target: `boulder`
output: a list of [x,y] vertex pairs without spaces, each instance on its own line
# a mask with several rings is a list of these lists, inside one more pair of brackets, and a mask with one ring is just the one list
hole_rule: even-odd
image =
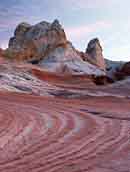
[[106,67],[105,62],[102,51],[103,51],[99,41],[98,38],[94,38],[96,39],[92,39],[88,44],[88,46],[86,50],[86,56],[85,60],[86,60],[95,65],[99,67],[99,68],[104,70],[104,72]]

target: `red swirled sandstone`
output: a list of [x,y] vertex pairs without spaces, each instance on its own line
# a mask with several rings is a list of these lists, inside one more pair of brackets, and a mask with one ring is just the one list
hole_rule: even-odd
[[0,172],[17,172],[21,171],[42,172],[54,172],[58,171],[65,172],[78,172],[85,171],[92,172],[104,171],[102,172],[127,171],[130,167],[129,163],[130,147],[129,141],[130,137],[130,113],[129,100],[127,99],[107,97],[91,97],[88,99],[81,99],[48,98],[15,93],[1,93],[0,106]]

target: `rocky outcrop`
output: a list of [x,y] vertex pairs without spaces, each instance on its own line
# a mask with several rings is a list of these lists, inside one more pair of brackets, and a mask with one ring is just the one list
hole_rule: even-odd
[[99,41],[96,37],[95,39],[91,40],[88,44],[88,46],[86,50],[86,55],[88,56],[84,57],[85,59],[86,60],[93,64],[97,66],[101,69],[105,70],[106,67],[105,62],[102,51],[103,51]]
[[12,58],[16,58],[20,60],[34,60],[44,58],[45,55],[49,53],[48,52],[63,44],[63,45],[66,44],[67,41],[65,33],[62,27],[56,19],[53,23],[43,22],[37,24],[32,26],[26,23],[22,23],[18,25],[14,33],[14,37],[11,38],[9,42],[8,52],[14,57]]
[[[55,20],[53,23],[43,22],[37,24],[33,26],[30,25],[26,23],[22,23],[18,25],[14,33],[14,37],[10,39],[9,44],[8,53],[10,56],[14,56],[16,59],[28,61],[34,63],[38,63],[42,68],[48,72],[51,72],[60,74],[65,75],[65,74],[70,75],[75,75],[84,74],[88,76],[93,75],[97,77],[101,76],[105,76],[105,72],[104,71],[99,69],[99,66],[96,66],[84,60],[81,53],[77,51],[69,41],[67,41],[66,35],[63,29],[58,20]],[[96,44],[96,48],[98,48],[97,46]]]
[[80,55],[75,49],[72,45],[72,44],[68,42],[65,46],[60,46],[56,48],[52,51],[46,56],[44,58],[40,63],[40,67],[41,65],[44,69],[45,70],[52,72],[58,73],[61,74],[66,74],[70,75],[70,74],[74,75],[78,74],[77,75],[81,74],[82,75],[88,75],[101,76],[105,76],[105,72],[101,70],[97,67],[96,66],[91,64],[86,61],[83,61],[83,60]]

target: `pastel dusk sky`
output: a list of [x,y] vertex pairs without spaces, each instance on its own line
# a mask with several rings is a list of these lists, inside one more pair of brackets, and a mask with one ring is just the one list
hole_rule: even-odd
[[73,44],[76,48],[84,52],[86,48],[89,41],[90,40],[96,37],[98,37],[103,47],[103,52],[105,57],[109,59],[116,60],[121,60],[130,61],[130,0],[0,0],[0,47],[5,48],[9,45],[8,44],[9,38],[13,36],[14,30],[17,25],[21,22],[27,22],[33,24],[43,21],[48,21],[52,22],[54,19],[58,19],[64,28],[68,38]]

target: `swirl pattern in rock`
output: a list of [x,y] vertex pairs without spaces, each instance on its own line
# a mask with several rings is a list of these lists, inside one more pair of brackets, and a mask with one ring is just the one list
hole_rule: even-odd
[[116,171],[121,172],[130,171],[130,112],[129,99],[112,97],[91,97],[84,99],[71,99],[48,97],[43,97],[31,95],[15,93],[2,93],[1,91],[0,96],[0,170],[2,172],[55,172],[59,171],[64,172],[114,172]]

